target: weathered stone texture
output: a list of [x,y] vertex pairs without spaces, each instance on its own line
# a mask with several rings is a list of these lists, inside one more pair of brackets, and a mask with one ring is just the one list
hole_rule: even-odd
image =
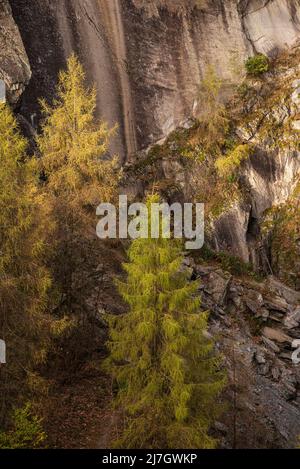
[[13,18],[11,9],[8,0],[0,0],[0,79],[5,81],[7,93],[7,98],[13,105],[17,102],[29,81],[31,76],[31,72],[28,60],[18,28],[15,23]]

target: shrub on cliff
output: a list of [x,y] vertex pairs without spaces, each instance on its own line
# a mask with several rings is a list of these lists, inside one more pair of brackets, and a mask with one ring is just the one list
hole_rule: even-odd
[[229,120],[227,111],[222,98],[222,89],[223,83],[213,66],[209,66],[206,70],[200,89],[199,100],[200,113],[199,118],[203,131],[201,135],[201,140],[209,154],[218,154],[222,145],[223,145],[229,129]]
[[215,161],[215,166],[218,172],[219,176],[224,177],[230,177],[240,166],[242,162],[249,158],[252,151],[252,145],[246,144],[239,145],[232,151],[228,154],[220,157]]
[[263,54],[258,54],[252,57],[249,57],[245,63],[246,70],[249,75],[254,76],[259,76],[268,71],[270,67],[270,62],[268,57]]

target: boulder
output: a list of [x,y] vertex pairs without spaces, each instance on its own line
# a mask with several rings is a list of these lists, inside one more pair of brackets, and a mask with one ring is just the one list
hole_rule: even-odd
[[278,296],[272,296],[265,298],[264,304],[268,309],[283,313],[283,314],[289,311],[289,306],[286,300],[285,299]]
[[264,337],[273,341],[277,342],[281,344],[287,343],[291,344],[293,340],[292,338],[280,330],[278,329],[268,327],[264,327],[262,333]]
[[265,320],[265,321],[269,318],[270,314],[270,313],[266,308],[262,308],[260,311],[260,312],[259,316]]
[[297,105],[298,106],[300,106],[300,87],[298,87],[293,93],[291,97],[293,103]]
[[263,376],[265,376],[269,373],[270,369],[270,367],[269,363],[266,363],[259,365],[258,369],[258,373]]
[[300,292],[292,289],[287,286],[281,282],[273,276],[269,276],[266,285],[268,289],[278,294],[284,298],[287,302],[291,304],[295,304],[300,303]]
[[246,305],[249,309],[252,312],[257,315],[260,315],[260,312],[264,302],[263,296],[258,291],[252,290],[247,290],[244,297],[243,298]]
[[280,348],[271,340],[266,337],[262,337],[263,342],[267,347],[273,351],[273,352],[278,353],[280,352]]
[[212,297],[213,301],[218,305],[222,305],[224,301],[227,294],[228,287],[232,276],[226,274],[220,270],[215,270],[217,271],[212,271],[209,275],[208,280],[208,284],[206,290]]
[[261,365],[261,364],[265,364],[266,362],[266,360],[264,354],[260,351],[256,351],[254,356],[257,363]]
[[280,378],[281,374],[281,370],[277,367],[273,367],[271,370],[272,378],[276,381],[278,381]]
[[293,89],[294,88],[299,88],[300,90],[300,79],[295,79],[292,84]]
[[298,327],[300,323],[300,306],[297,306],[292,312],[288,313],[284,320],[284,326],[288,329],[293,329]]

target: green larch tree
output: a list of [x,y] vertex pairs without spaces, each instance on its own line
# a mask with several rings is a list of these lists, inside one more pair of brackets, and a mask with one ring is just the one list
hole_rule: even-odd
[[[208,314],[200,310],[200,300],[198,290],[198,282],[189,282],[185,271],[181,269],[183,258],[181,241],[170,239],[166,239],[161,236],[157,239],[138,239],[133,241],[128,252],[129,261],[124,266],[127,273],[127,280],[118,282],[120,292],[130,308],[129,313],[109,319],[110,325],[110,338],[108,344],[110,355],[106,364],[108,370],[112,373],[117,385],[116,405],[123,409],[125,414],[125,428],[116,445],[123,448],[211,448],[215,446],[215,441],[209,434],[209,429],[220,409],[217,398],[224,385],[224,375],[220,368],[220,358],[214,352],[214,344],[207,333]],[[151,211],[151,201],[157,202],[157,196],[152,196],[148,201],[149,214]]]

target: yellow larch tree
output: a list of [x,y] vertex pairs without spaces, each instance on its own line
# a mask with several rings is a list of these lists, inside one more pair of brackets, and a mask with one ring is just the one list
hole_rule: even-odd
[[56,223],[54,259],[54,265],[55,277],[62,294],[70,304],[73,276],[77,269],[81,268],[85,257],[85,250],[89,240],[95,237],[96,218],[96,208],[100,202],[112,201],[117,192],[118,176],[119,172],[117,159],[109,157],[108,153],[109,142],[115,130],[108,128],[107,124],[95,118],[96,100],[96,90],[86,87],[84,70],[77,57],[73,54],[68,60],[67,69],[60,73],[57,89],[57,97],[51,105],[42,102],[44,117],[41,134],[37,140],[38,151],[41,158],[41,167],[44,178],[44,188],[53,217]]
[[26,141],[19,132],[15,117],[7,104],[0,104],[0,111],[0,304],[0,338],[6,342],[6,364],[1,366],[0,393],[0,426],[2,430],[9,421],[10,410],[15,406],[19,406],[26,399],[32,401],[44,390],[45,384],[39,373],[39,367],[45,361],[49,344],[49,336],[50,320],[47,314],[47,292],[51,282],[49,274],[44,265],[44,259],[47,248],[46,243],[49,221],[43,199],[38,193],[37,173],[34,159],[28,160],[26,156]]

